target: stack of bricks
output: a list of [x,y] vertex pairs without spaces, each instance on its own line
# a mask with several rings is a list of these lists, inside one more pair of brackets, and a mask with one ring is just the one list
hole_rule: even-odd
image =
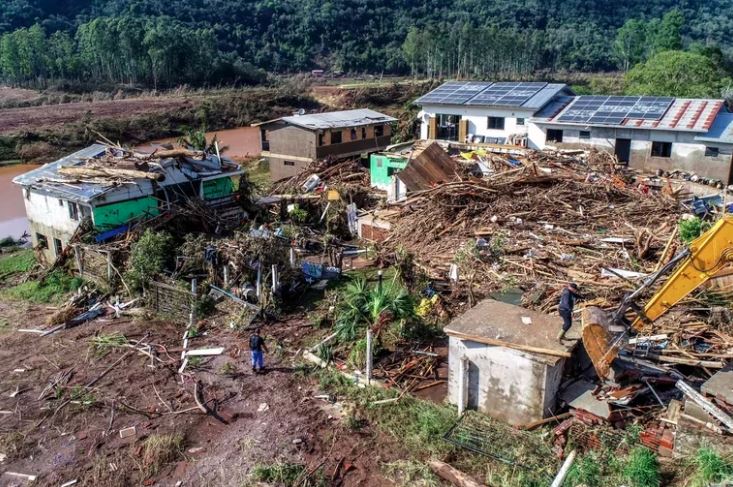
[[640,440],[643,445],[658,453],[661,456],[668,457],[672,457],[675,437],[673,431],[662,426],[655,428],[648,428],[640,433]]

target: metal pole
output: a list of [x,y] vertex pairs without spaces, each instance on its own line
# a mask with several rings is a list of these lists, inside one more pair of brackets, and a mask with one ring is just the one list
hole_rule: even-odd
[[228,289],[229,285],[229,276],[228,265],[223,266],[223,287]]
[[378,272],[378,291],[380,292],[382,291],[383,277],[383,272],[384,271],[380,270]]
[[371,329],[367,329],[366,342],[366,380],[368,386],[371,382],[372,372],[372,342],[373,338]]

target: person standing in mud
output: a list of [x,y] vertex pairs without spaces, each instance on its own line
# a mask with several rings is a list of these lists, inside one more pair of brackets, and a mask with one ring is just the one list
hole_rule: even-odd
[[261,373],[264,369],[264,353],[269,353],[264,340],[260,335],[260,329],[256,328],[253,334],[250,336],[249,343],[251,354],[251,359],[252,371],[256,373]]

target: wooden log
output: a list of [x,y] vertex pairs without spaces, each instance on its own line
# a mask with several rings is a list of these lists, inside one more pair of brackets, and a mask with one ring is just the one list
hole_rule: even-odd
[[454,486],[459,487],[486,487],[472,479],[464,473],[441,461],[433,460],[428,463],[429,466],[434,473],[443,479],[449,482]]
[[571,352],[544,348],[512,343],[496,339],[461,333],[450,330],[446,330],[446,333],[451,336],[464,340],[474,341],[474,342],[505,347],[532,353],[536,353],[565,358],[569,358],[572,356]]
[[93,177],[106,178],[139,179],[148,179],[158,181],[164,179],[163,173],[148,172],[128,169],[108,168],[77,166],[71,167],[63,167],[59,169],[59,174],[66,176],[81,178]]
[[555,421],[560,422],[572,416],[572,413],[568,412],[558,415],[554,416],[535,421],[517,426],[517,429],[529,431],[534,429],[538,427]]
[[605,311],[597,307],[592,306],[588,306],[583,309],[581,314],[582,332],[582,338],[584,346],[594,366],[599,377],[603,379],[607,378],[611,369],[611,364],[613,360],[618,354],[619,348],[617,344],[612,344],[611,336],[607,329],[611,318]]

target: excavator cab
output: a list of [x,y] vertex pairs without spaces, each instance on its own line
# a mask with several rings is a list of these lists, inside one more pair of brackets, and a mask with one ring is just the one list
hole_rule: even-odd
[[[625,297],[618,308],[610,312],[594,306],[583,308],[581,315],[583,344],[599,377],[604,380],[612,378],[612,365],[629,334],[639,332],[646,323],[652,323],[681,300],[733,262],[733,215],[724,214],[712,227],[690,243],[689,247],[678,254],[658,271],[646,278],[640,287]],[[640,296],[661,279],[671,273],[669,277],[643,308],[639,303]]]

